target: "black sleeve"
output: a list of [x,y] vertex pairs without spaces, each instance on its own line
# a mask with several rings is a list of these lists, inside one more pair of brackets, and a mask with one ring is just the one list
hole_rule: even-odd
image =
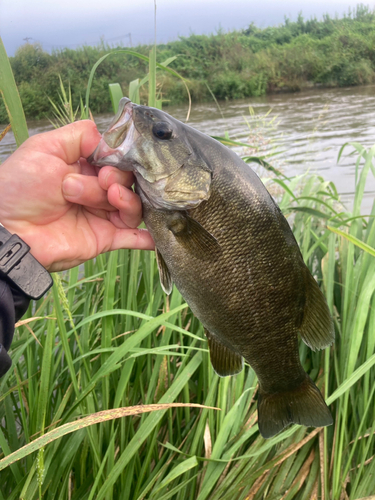
[[9,369],[12,363],[10,358],[7,352],[11,345],[13,337],[15,324],[25,313],[28,307],[30,301],[28,297],[15,287],[0,278],[0,377],[4,375]]
[[52,277],[44,267],[29,253],[30,247],[16,234],[11,234],[0,222],[0,377],[4,375],[9,369],[12,363],[7,351],[9,350],[13,337],[15,323],[23,316],[27,309],[31,298],[37,300],[43,296],[53,284]]

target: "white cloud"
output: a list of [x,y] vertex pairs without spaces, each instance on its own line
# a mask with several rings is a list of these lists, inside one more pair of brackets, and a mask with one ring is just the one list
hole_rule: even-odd
[[[0,33],[10,56],[14,53],[16,47],[24,43],[24,37],[30,37],[33,41],[40,40],[47,51],[53,47],[72,46],[85,43],[97,44],[103,35],[107,41],[123,36],[124,44],[130,40],[126,35],[131,34],[133,44],[152,42],[154,30],[154,0],[76,0],[65,0],[58,2],[47,0],[0,0]],[[157,30],[159,42],[176,39],[178,35],[188,35],[192,31],[198,34],[215,32],[220,26],[226,30],[243,28],[253,22],[262,27],[283,22],[285,14],[295,20],[300,10],[307,19],[314,14],[319,18],[324,12],[344,14],[350,5],[354,8],[359,0],[317,0],[313,2],[297,0],[231,0],[228,4],[228,0],[157,0]]]

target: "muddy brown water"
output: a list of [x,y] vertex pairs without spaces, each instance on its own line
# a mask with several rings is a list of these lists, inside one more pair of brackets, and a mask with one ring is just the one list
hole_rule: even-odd
[[[230,138],[257,144],[261,148],[257,152],[270,151],[281,152],[270,162],[288,175],[302,174],[308,171],[320,174],[326,179],[334,182],[344,204],[351,209],[355,185],[355,156],[348,155],[352,148],[348,148],[338,163],[337,159],[340,148],[345,142],[357,142],[367,147],[375,145],[375,86],[336,89],[312,90],[291,94],[280,94],[242,100],[220,102],[218,107],[216,103],[193,104],[189,124],[207,134],[221,136],[228,132]],[[375,180],[370,172],[367,182],[362,210],[363,214],[369,214],[375,194]],[[0,161],[4,161],[15,149],[14,136],[10,132],[0,143]],[[31,135],[52,129],[48,120],[28,121],[29,130]],[[187,109],[186,105],[164,108],[167,112],[185,122]],[[104,131],[111,119],[111,114],[95,116],[99,130]],[[249,106],[256,115],[251,115]],[[239,154],[243,153],[242,149],[238,148]]]

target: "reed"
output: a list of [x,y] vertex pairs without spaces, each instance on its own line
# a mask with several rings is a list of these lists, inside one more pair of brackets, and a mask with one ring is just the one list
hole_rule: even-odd
[[[168,298],[161,290],[154,254],[149,252],[123,250],[100,256],[78,268],[56,275],[53,289],[31,307],[18,325],[11,352],[14,368],[0,380],[0,499],[88,499],[181,500],[310,499],[320,497],[326,500],[357,499],[371,495],[375,490],[374,434],[375,430],[375,341],[374,250],[375,246],[374,206],[370,214],[360,215],[366,176],[375,174],[374,160],[375,148],[366,150],[357,144],[346,145],[340,155],[352,148],[357,152],[354,208],[350,212],[342,207],[334,185],[315,175],[290,178],[277,176],[267,182],[283,189],[278,202],[291,224],[305,261],[322,287],[335,320],[336,344],[323,352],[313,352],[301,342],[300,353],[304,368],[324,392],[334,416],[335,424],[323,430],[293,426],[269,440],[264,440],[258,433],[256,407],[257,379],[249,365],[235,377],[220,379],[212,370],[202,327],[193,316],[175,287]],[[156,405],[164,405],[149,413],[139,413]]]
[[21,101],[12,70],[1,37],[0,39],[0,93],[6,109],[8,121],[11,125],[16,140],[17,146],[21,145],[28,137],[28,131],[24,113]]

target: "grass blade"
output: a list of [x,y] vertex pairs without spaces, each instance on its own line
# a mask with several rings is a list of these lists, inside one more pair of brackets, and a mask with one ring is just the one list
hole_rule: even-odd
[[109,89],[112,106],[115,115],[117,113],[118,109],[119,102],[123,96],[123,93],[121,87],[119,83],[112,83],[114,84],[109,84]]
[[0,92],[3,98],[7,111],[14,135],[16,140],[17,146],[20,146],[29,136],[25,117],[21,101],[9,60],[6,53],[4,45],[0,37]]
[[346,233],[340,229],[329,226],[327,226],[327,229],[345,238],[352,243],[363,250],[375,257],[375,248],[372,247],[359,239],[353,235]]
[[[41,437],[33,441],[24,447],[12,453],[0,461],[0,470],[1,470],[39,449],[68,434],[95,424],[120,418],[127,416],[132,416],[150,412],[161,411],[165,411],[170,408],[189,406],[201,408],[208,408],[202,405],[178,403],[146,405],[135,407],[117,408],[96,413],[86,417],[59,427],[47,433]],[[211,409],[216,409],[212,407]]]

